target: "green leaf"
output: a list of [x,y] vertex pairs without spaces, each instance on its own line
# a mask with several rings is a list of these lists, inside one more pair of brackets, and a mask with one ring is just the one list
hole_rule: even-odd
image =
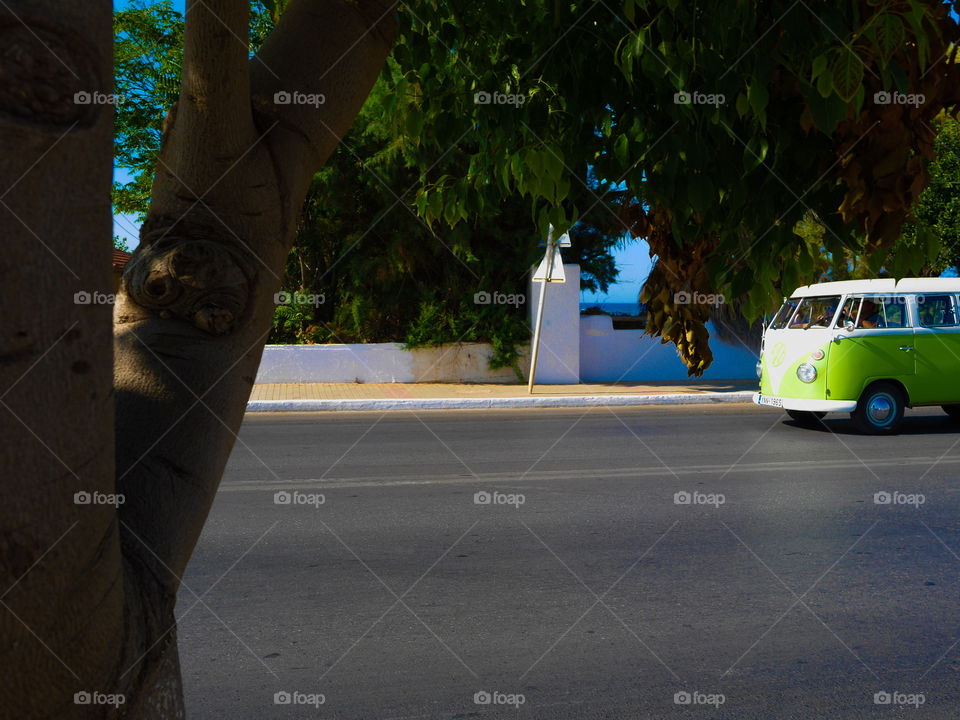
[[736,101],[736,110],[740,118],[745,116],[750,109],[750,105],[748,100],[746,94],[742,92],[738,94]]
[[614,154],[618,161],[624,166],[628,164],[629,160],[629,142],[628,138],[625,134],[621,134],[616,140],[614,144]]
[[748,86],[747,97],[748,101],[756,116],[760,117],[763,115],[769,100],[769,94],[765,85],[755,81]]
[[407,114],[404,131],[410,138],[419,138],[422,133],[425,117],[422,113],[411,110]]
[[766,137],[751,137],[744,149],[743,156],[744,167],[747,172],[751,171],[763,163],[766,157],[769,148],[769,144]]
[[544,173],[543,155],[538,151],[530,149],[526,154],[525,159],[526,166],[531,169],[534,175],[538,180],[543,177]]
[[511,166],[509,161],[506,160],[500,163],[500,178],[504,188],[508,192],[510,192],[511,184],[510,180],[511,176]]
[[932,262],[936,260],[941,248],[939,235],[933,229],[925,225],[921,224],[917,226],[916,237],[916,242],[921,251],[923,257],[922,262]]
[[563,160],[560,149],[552,146],[548,146],[543,154],[543,162],[545,171],[547,175],[555,179],[560,177],[565,170]]
[[432,223],[434,220],[438,220],[442,217],[443,209],[443,197],[441,192],[435,191],[430,196],[426,217],[428,223]]
[[816,80],[816,87],[820,97],[827,98],[833,93],[833,74],[832,69],[826,68],[821,71]]
[[833,78],[833,87],[837,94],[846,102],[850,102],[854,97],[863,84],[864,66],[859,57],[851,49],[843,48],[838,53],[832,68]]
[[519,187],[525,175],[524,170],[523,160],[519,152],[516,152],[512,157],[510,163],[512,174],[518,186]]
[[915,0],[909,0],[910,10],[903,15],[908,21],[913,31],[913,38],[917,45],[918,52],[921,68],[926,68],[929,61],[930,47],[926,32],[923,27],[923,21],[929,17],[928,10],[920,3]]
[[905,45],[905,29],[901,20],[896,14],[884,13],[875,18],[877,46],[884,63],[889,62],[897,50]]
[[813,60],[812,66],[811,81],[814,81],[818,77],[826,70],[828,65],[829,53],[822,53]]
[[800,276],[796,265],[788,259],[784,265],[782,273],[782,287],[789,288],[788,292],[792,292],[792,290],[800,286],[799,280]]
[[446,204],[444,211],[444,219],[448,225],[452,226],[456,224],[460,214],[459,207],[459,203],[457,197],[450,197],[451,201]]
[[417,195],[415,202],[418,214],[422,217],[425,217],[427,211],[429,199],[427,193],[421,190]]

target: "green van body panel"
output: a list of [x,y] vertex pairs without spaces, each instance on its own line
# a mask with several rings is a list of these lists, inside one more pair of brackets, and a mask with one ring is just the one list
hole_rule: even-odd
[[960,403],[960,328],[917,328],[914,337],[916,360],[916,377],[910,392],[910,399],[913,404],[951,404]]
[[903,384],[912,400],[915,386],[915,364],[916,352],[912,350],[900,350],[901,347],[910,347],[914,345],[913,329],[892,330],[859,330],[847,336],[841,332],[841,339],[831,342],[828,355],[829,363],[828,374],[830,378],[828,400],[858,400],[864,389],[872,382],[882,379],[893,379]]

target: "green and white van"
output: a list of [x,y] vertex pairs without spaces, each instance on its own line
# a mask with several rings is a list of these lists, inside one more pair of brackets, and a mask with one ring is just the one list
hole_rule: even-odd
[[794,419],[803,424],[815,424],[828,412],[849,412],[857,428],[866,433],[895,433],[907,407],[939,405],[951,416],[960,418],[960,278],[905,278],[831,282],[800,287],[785,302],[765,330],[757,370],[761,388],[753,399],[756,404],[785,410]]

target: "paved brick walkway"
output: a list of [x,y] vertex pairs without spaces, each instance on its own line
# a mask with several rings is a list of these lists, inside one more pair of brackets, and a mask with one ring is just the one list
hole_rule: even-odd
[[[398,383],[301,383],[255,384],[250,401],[383,399],[424,398],[498,398],[529,397],[526,385],[516,384]],[[627,382],[567,385],[536,385],[533,396],[577,396],[616,395],[654,395],[670,393],[730,392],[756,390],[757,380],[722,380],[716,381],[634,383]]]

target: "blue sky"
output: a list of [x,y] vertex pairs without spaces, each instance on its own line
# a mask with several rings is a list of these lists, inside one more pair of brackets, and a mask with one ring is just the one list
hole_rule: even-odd
[[600,302],[631,303],[636,303],[643,283],[650,271],[652,264],[650,259],[648,246],[645,241],[634,241],[624,249],[618,249],[613,252],[620,273],[616,284],[610,286],[608,293],[604,295],[585,292],[581,292],[581,303],[596,303]]

